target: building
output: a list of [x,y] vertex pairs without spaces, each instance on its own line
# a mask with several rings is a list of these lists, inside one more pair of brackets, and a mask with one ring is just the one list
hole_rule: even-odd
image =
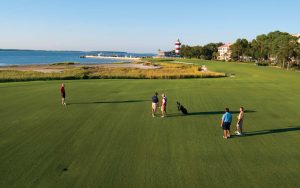
[[230,44],[221,45],[223,46],[218,47],[218,54],[219,52],[218,60],[223,60],[227,61],[231,59],[231,53],[230,46],[233,44],[228,43]]
[[158,55],[155,57],[159,58],[174,57],[175,53],[174,55],[174,52],[170,51],[163,51],[159,49],[158,51]]
[[175,50],[169,51],[163,51],[159,49],[158,51],[158,55],[154,58],[176,58],[180,57],[181,43],[179,39],[178,39],[176,43],[175,44]]
[[298,34],[293,34],[292,36],[298,37],[298,41],[300,44],[300,33]]

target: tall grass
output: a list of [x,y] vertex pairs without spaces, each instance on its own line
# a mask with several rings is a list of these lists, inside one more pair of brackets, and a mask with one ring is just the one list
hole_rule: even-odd
[[199,71],[198,66],[194,65],[179,64],[173,63],[168,63],[165,61],[155,61],[153,62],[138,62],[147,65],[156,66],[156,69],[125,68],[93,67],[85,66],[68,68],[61,72],[57,72],[47,73],[32,71],[1,70],[0,71],[0,82],[19,81],[45,80],[78,79],[120,79],[170,79],[193,78],[212,78],[223,77],[227,76],[223,73],[211,72],[203,72]]

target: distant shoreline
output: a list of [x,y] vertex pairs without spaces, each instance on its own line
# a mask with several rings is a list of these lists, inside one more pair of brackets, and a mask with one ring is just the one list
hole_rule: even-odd
[[97,56],[87,55],[89,56],[84,56],[84,58],[88,58],[101,59],[109,59],[124,60],[139,60],[142,58],[136,57],[121,57],[107,56]]

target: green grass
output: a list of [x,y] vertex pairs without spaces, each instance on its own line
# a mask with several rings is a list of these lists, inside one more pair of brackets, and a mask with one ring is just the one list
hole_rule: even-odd
[[[70,105],[61,107],[59,89],[61,81],[44,81],[9,83],[0,83],[0,187],[135,187],[139,188],[176,187],[300,187],[300,164],[300,121],[299,117],[300,103],[300,73],[247,64],[223,63],[193,60],[183,60],[207,66],[211,70],[230,74],[236,77],[204,79],[158,80],[88,80],[66,81],[67,101]],[[222,110],[227,107],[236,112],[241,105],[251,112],[245,114],[244,128],[248,136],[224,140],[219,126]],[[170,116],[166,118],[152,118],[150,114],[150,98],[155,91],[167,93],[168,99],[168,112]],[[181,116],[176,109],[176,100],[181,102],[192,114],[188,116]],[[234,118],[233,129],[236,122]]]

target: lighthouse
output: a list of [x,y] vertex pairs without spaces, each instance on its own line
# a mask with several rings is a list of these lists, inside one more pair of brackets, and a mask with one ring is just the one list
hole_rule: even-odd
[[181,44],[179,38],[175,44],[175,51],[176,55],[179,55],[180,54]]

